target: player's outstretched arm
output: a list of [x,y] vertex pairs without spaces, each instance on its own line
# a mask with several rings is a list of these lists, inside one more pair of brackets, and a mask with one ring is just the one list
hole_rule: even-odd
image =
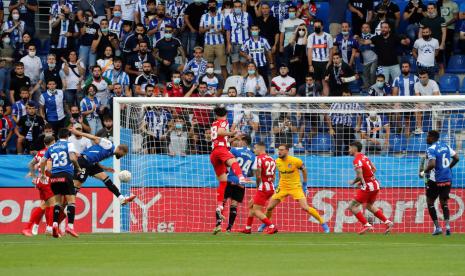
[[70,129],[71,133],[72,133],[79,136],[85,137],[93,141],[95,144],[99,144],[101,139],[100,137],[95,136],[88,133],[85,133],[81,131],[76,130],[74,127]]
[[75,152],[69,152],[70,159],[73,164],[75,169],[79,171],[81,171],[81,169],[77,159],[77,156]]
[[33,158],[28,164],[29,172],[27,176],[32,178],[36,177],[35,171],[35,167],[39,162],[35,159],[37,158]]

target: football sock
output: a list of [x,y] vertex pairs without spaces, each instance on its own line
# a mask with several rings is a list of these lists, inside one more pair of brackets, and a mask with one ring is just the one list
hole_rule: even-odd
[[251,229],[251,227],[253,223],[254,217],[249,217],[248,216],[247,221],[246,229]]
[[231,166],[231,168],[233,172],[238,178],[243,177],[242,171],[238,163],[236,162],[234,162]]
[[76,194],[80,192],[80,187],[75,187],[75,191],[74,195],[78,195]]
[[320,215],[319,214],[317,210],[311,207],[309,207],[309,209],[307,211],[311,216],[318,220],[320,224],[323,224],[324,222]]
[[216,220],[216,226],[222,225],[221,224],[222,220],[218,213],[219,212],[215,212]]
[[355,215],[358,220],[362,225],[366,225],[368,222],[367,220],[363,215],[361,211],[360,211],[356,214]]
[[40,208],[36,208],[32,211],[31,215],[31,219],[30,222],[32,222],[34,224],[40,224],[40,220],[41,220],[43,215],[45,212],[46,211]]
[[385,222],[387,221],[387,219],[384,215],[382,211],[379,208],[378,211],[373,214],[382,221]]
[[220,181],[217,190],[217,201],[220,206],[220,204],[222,205],[223,203],[225,190],[227,185],[227,182],[225,181]]
[[229,215],[228,227],[227,229],[231,230],[233,226],[237,215],[237,207],[235,206],[231,206],[230,208]]
[[52,207],[46,207],[46,211],[45,213],[47,226],[51,226],[53,224],[53,220],[54,208]]
[[59,215],[61,210],[61,206],[57,205],[54,206],[53,222],[54,224],[57,223],[58,223],[59,219]]
[[434,204],[428,204],[428,211],[431,218],[436,228],[439,227],[437,216],[436,210]]
[[445,221],[449,221],[450,214],[448,206],[448,204],[446,203],[441,205],[443,212],[444,219]]
[[61,223],[66,217],[65,212],[64,214],[64,209],[60,208],[60,211],[58,219],[58,223]]
[[73,203],[69,204],[68,204],[67,208],[68,224],[72,224],[74,223],[75,213],[75,204]]
[[110,178],[110,177],[106,176],[108,177],[104,179],[103,182],[108,189],[117,197],[119,197],[121,195],[120,192],[116,186],[115,186]]
[[265,218],[261,220],[266,226],[268,226],[272,225],[272,223],[270,219],[269,218]]

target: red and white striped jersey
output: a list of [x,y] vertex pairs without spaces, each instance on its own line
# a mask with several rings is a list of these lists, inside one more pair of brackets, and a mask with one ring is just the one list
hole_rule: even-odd
[[[33,159],[34,160],[36,164],[36,168],[38,177],[39,180],[41,176],[40,167],[40,163],[44,155],[48,148],[45,148],[37,152]],[[47,175],[48,172],[48,167],[46,165],[45,169]]]
[[378,181],[374,175],[374,173],[372,169],[374,167],[368,157],[361,153],[358,153],[355,157],[353,161],[354,169],[356,170],[360,169],[362,170],[363,178],[362,183],[360,186],[361,190],[375,191],[380,189],[380,185]]
[[261,191],[274,191],[275,172],[276,168],[276,163],[274,159],[273,158],[266,154],[262,154],[258,156],[257,157],[256,163],[257,165],[257,169],[261,169],[261,182],[259,185],[258,190]]
[[221,129],[226,129],[224,130],[229,131],[229,125],[228,120],[224,119],[222,120],[218,120],[214,121],[211,127],[211,139],[213,144],[212,145],[213,149],[217,148],[218,147],[230,147],[228,140],[229,136],[219,136],[217,132]]

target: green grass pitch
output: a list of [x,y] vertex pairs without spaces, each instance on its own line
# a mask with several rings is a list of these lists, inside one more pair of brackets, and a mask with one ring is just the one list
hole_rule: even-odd
[[223,234],[216,236],[209,234],[100,234],[82,235],[77,239],[68,236],[61,239],[54,239],[43,235],[31,238],[15,235],[0,235],[0,275],[185,275],[465,275],[465,235],[458,235],[433,237],[427,234],[394,234],[390,235],[372,234],[361,236],[354,234],[292,234],[260,235]]

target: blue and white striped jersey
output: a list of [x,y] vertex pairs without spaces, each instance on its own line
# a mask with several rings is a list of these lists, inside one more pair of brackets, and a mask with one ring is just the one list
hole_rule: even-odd
[[[210,30],[209,31],[205,32],[205,36],[204,41],[205,45],[215,45],[224,44],[224,38],[223,33],[220,31],[223,30],[223,15],[217,11],[216,15],[213,16],[209,13],[202,15],[200,23],[200,27],[205,28],[206,28]],[[211,29],[209,29],[212,26],[215,28]]]
[[104,77],[110,80],[112,84],[116,84],[117,83],[121,84],[124,88],[129,86],[130,84],[130,79],[127,73],[121,70],[119,71],[112,69],[113,70],[108,70],[103,73],[103,77]]
[[232,44],[243,44],[249,37],[249,29],[252,23],[252,19],[250,15],[246,12],[242,12],[239,14],[232,13],[227,15],[224,20],[224,26],[225,30],[230,31],[230,38]]
[[206,72],[207,65],[208,61],[203,58],[199,61],[198,61],[194,58],[189,61],[188,61],[184,67],[184,72],[189,71],[189,70],[194,72],[194,76],[195,76],[194,82],[198,82],[199,78],[205,74]]
[[252,37],[249,39],[242,45],[241,50],[251,56],[253,60],[259,68],[260,67],[267,65],[266,52],[271,51],[271,47],[266,39],[262,37],[259,37],[257,41]]
[[173,1],[168,4],[167,9],[167,15],[170,15],[173,20],[175,24],[175,28],[180,29],[183,27],[184,23],[184,13],[188,5],[189,4],[183,1],[181,1],[178,5],[177,1]]
[[315,34],[317,33],[313,33],[309,35],[307,44],[307,48],[312,49],[312,60],[314,61],[321,62],[325,62],[329,61],[329,52],[333,47],[333,39],[331,35],[325,32],[324,32],[320,35]]
[[121,31],[122,33],[122,28],[123,20],[120,19],[117,23],[115,19],[111,19],[109,22],[109,32],[115,34],[120,40]]
[[40,97],[39,104],[45,106],[46,120],[48,121],[55,122],[61,120],[65,118],[64,107],[64,94],[62,90],[57,89],[53,93],[48,90],[46,92],[42,93]]

